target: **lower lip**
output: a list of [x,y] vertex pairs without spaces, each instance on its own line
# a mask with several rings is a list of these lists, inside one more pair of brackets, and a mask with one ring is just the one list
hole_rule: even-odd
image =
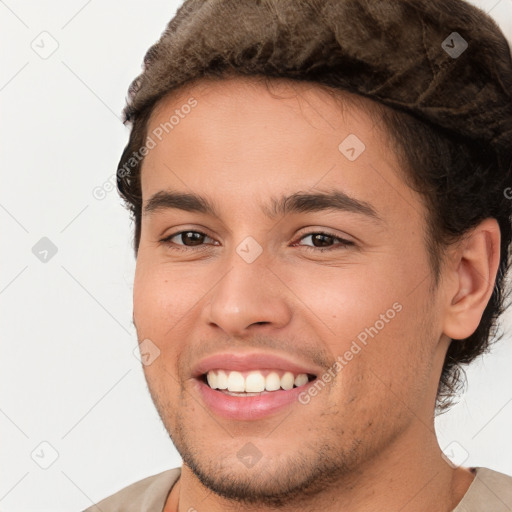
[[258,396],[233,396],[211,388],[201,380],[197,380],[199,391],[206,405],[215,413],[226,418],[236,420],[258,420],[280,411],[294,403],[297,403],[299,394],[303,392],[311,382],[302,386],[288,390],[280,390],[264,393]]

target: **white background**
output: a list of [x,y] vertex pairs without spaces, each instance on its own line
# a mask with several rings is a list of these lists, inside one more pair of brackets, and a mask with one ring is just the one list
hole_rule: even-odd
[[[119,121],[129,83],[139,73],[144,53],[158,38],[177,8],[178,1],[155,1],[145,4],[131,0],[24,2],[9,0],[0,3],[0,47],[2,52],[0,82],[2,156],[1,161],[0,212],[2,238],[0,292],[2,339],[0,366],[0,512],[77,511],[132,482],[181,463],[151,403],[139,361],[135,358],[136,336],[131,322],[134,261],[132,249],[132,226],[115,190],[107,191],[129,132]],[[468,371],[469,387],[460,404],[438,421],[439,442],[453,457],[466,465],[483,465],[512,475],[512,345],[510,341],[512,323],[509,319],[505,339]],[[495,17],[510,39],[512,35],[512,0],[492,0],[477,3]],[[31,248],[44,236],[57,247],[57,253],[45,263],[34,255]],[[94,199],[92,190],[105,183],[105,199]],[[30,45],[42,52],[58,47],[48,58],[42,59]],[[49,469],[40,468],[58,456]]]

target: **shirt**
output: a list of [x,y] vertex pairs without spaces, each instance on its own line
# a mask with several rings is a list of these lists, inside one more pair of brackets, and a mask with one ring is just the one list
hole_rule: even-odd
[[[181,468],[175,468],[144,479],[129,486],[84,511],[85,512],[162,512],[168,495],[181,474]],[[452,512],[512,512],[512,477],[483,467],[478,467],[473,481],[461,501]]]

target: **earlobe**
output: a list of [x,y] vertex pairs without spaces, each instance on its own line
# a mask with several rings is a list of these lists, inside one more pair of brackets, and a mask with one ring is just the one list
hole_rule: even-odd
[[499,264],[500,252],[500,231],[496,219],[486,219],[471,231],[460,243],[456,252],[456,258],[452,261],[455,286],[449,301],[445,318],[444,333],[452,339],[463,339],[469,337],[477,328],[483,313],[492,294]]

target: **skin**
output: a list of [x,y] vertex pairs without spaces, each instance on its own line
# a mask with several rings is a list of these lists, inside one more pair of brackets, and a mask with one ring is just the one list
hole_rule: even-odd
[[[134,288],[134,320],[139,340],[149,339],[160,349],[160,355],[144,369],[151,395],[167,429],[184,460],[181,477],[169,496],[165,510],[189,511],[274,510],[370,511],[377,510],[451,511],[461,499],[474,477],[468,469],[451,467],[444,459],[434,432],[434,406],[441,369],[450,338],[461,339],[474,332],[491,293],[498,263],[499,229],[493,218],[485,221],[460,242],[447,249],[439,282],[435,287],[425,241],[427,211],[419,195],[406,185],[397,158],[377,117],[371,113],[372,101],[344,93],[335,98],[316,85],[274,81],[272,94],[255,79],[230,78],[219,81],[200,80],[161,100],[150,119],[148,133],[164,122],[192,96],[198,105],[148,153],[143,164],[141,179],[144,204],[162,190],[200,194],[216,205],[218,216],[169,208],[143,214]],[[352,341],[397,302],[402,308],[306,406],[298,402],[266,418],[253,421],[235,421],[213,414],[203,403],[190,369],[203,357],[223,351],[246,353],[261,350],[326,370],[350,348]],[[302,192],[326,192],[335,189],[372,206],[380,220],[356,212],[329,210],[266,216],[270,198]],[[355,161],[349,161],[337,148],[348,134],[355,134],[367,147]],[[261,245],[262,254],[249,265],[235,249],[249,235]],[[240,462],[236,453],[249,442],[258,448],[262,458],[250,469]],[[161,240],[181,231],[199,231],[207,234],[198,247],[177,235],[167,244]],[[328,231],[334,238],[323,239],[330,250],[322,252],[311,234]]]

